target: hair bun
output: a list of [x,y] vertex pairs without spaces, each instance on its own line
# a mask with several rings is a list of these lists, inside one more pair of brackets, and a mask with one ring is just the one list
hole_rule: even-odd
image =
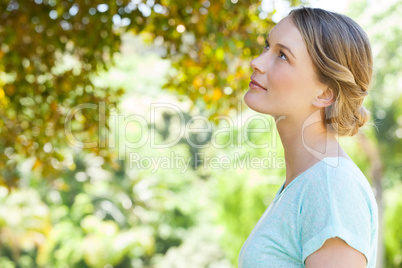
[[360,106],[359,110],[358,111],[358,115],[357,119],[359,127],[361,127],[368,122],[368,121],[370,117],[370,113],[364,106]]
[[366,124],[369,120],[370,116],[370,112],[363,106],[361,106],[356,110],[355,120],[354,124],[350,124],[351,128],[347,131],[347,129],[345,129],[346,133],[343,133],[343,135],[348,136],[352,136],[357,134],[360,128]]

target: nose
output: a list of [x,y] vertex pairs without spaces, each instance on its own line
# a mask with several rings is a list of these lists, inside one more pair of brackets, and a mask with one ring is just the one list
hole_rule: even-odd
[[264,69],[263,58],[263,54],[260,55],[252,60],[250,63],[251,68],[255,71],[257,71],[263,74],[264,73],[265,73]]

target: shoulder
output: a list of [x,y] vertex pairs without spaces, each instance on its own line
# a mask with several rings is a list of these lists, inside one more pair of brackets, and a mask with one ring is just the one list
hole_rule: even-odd
[[360,210],[359,214],[364,213],[368,215],[373,214],[372,221],[377,217],[378,210],[373,191],[365,176],[353,161],[340,157],[338,158],[327,158],[315,165],[313,169],[306,176],[301,192],[301,201],[302,208],[308,209],[321,208],[327,208],[336,209],[340,212],[348,212],[353,213]]
[[[365,195],[364,198],[368,198],[373,195],[371,187],[365,176],[356,164],[351,160],[341,157],[330,157],[322,160],[314,166],[310,172],[306,176],[303,189],[306,193],[313,191],[317,194],[323,193],[324,194],[330,194],[331,192],[335,192],[339,194],[344,193],[353,193],[357,194],[360,193]],[[317,189],[321,190],[323,192],[317,192]]]

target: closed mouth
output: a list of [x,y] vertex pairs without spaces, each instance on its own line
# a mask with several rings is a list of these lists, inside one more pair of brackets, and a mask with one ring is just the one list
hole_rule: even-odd
[[265,88],[253,79],[251,79],[251,83],[263,89],[268,90]]

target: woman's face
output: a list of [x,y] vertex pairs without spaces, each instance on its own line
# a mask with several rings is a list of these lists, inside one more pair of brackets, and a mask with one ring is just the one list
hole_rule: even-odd
[[[305,44],[299,31],[290,17],[286,17],[277,24],[272,30],[268,36],[267,41],[267,46],[259,56],[251,61],[251,66],[254,70],[250,84],[250,88],[244,97],[245,103],[252,109],[258,112],[275,116],[285,116],[289,119],[305,118],[318,109],[312,104],[316,98],[327,87],[318,81],[318,77],[314,70],[314,66]],[[257,86],[253,81],[261,85]]]

